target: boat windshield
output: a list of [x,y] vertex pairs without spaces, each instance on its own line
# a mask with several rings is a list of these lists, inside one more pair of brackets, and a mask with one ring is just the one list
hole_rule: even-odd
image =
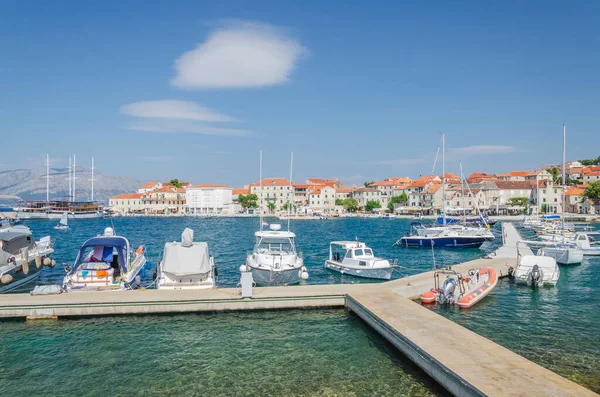
[[365,249],[355,249],[354,252],[354,256],[373,256],[372,250],[368,248],[363,248]]
[[259,253],[263,253],[272,252],[277,253],[292,254],[295,252],[294,247],[293,240],[289,238],[263,237],[258,240],[255,246],[255,251]]

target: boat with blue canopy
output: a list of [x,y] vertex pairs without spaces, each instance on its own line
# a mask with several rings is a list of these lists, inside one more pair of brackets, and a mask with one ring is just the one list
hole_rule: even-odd
[[83,244],[72,267],[66,267],[67,273],[63,281],[63,288],[73,291],[88,290],[117,290],[132,289],[140,282],[135,282],[137,275],[145,270],[147,263],[144,246],[140,246],[134,253],[127,238],[115,235],[114,230],[109,227],[104,230],[104,235],[95,237],[88,240]]

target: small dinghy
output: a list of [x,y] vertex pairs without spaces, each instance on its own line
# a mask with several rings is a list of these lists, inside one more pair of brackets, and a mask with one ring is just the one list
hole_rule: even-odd
[[61,217],[59,224],[54,227],[55,230],[67,230],[69,229],[68,222],[68,216],[67,212],[64,212]]
[[[467,277],[450,269],[443,269],[434,273],[435,288],[422,294],[420,298],[423,303],[457,304],[461,308],[470,308],[487,296],[496,286],[498,279],[495,269],[491,268],[470,269]],[[440,275],[447,275],[441,288],[439,287]]]

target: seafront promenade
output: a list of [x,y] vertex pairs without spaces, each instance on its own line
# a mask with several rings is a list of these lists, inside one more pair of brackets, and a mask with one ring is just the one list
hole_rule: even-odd
[[[82,316],[248,310],[329,307],[346,307],[362,319],[454,395],[535,395],[575,396],[596,395],[590,391],[439,315],[411,299],[433,287],[433,271],[378,284],[346,284],[285,287],[255,287],[252,298],[241,298],[238,288],[229,288],[195,291],[136,290],[110,293],[104,292],[88,292],[43,296],[17,294],[0,296],[0,318],[17,317],[36,319]],[[461,274],[478,267],[493,267],[501,277],[506,276],[510,267],[516,265],[516,242],[521,238],[512,224],[505,223],[503,227],[503,245],[488,257],[455,265],[453,269]]]

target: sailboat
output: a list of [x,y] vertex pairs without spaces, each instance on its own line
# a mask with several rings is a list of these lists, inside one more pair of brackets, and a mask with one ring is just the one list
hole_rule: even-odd
[[64,211],[59,222],[59,224],[54,227],[54,229],[59,230],[67,230],[69,229],[68,222],[68,213]]
[[411,230],[404,236],[399,239],[395,244],[407,247],[427,247],[448,248],[479,248],[486,241],[493,238],[493,234],[488,230],[483,228],[476,228],[459,225],[448,225],[446,214],[446,185],[445,162],[445,136],[443,133],[441,137],[442,157],[442,225],[425,228],[420,223],[416,222],[411,223]]
[[567,236],[570,232],[565,229],[565,215],[566,199],[565,195],[566,187],[566,174],[565,170],[566,166],[566,124],[563,124],[563,152],[562,175],[562,205],[561,226],[554,243],[561,243],[551,246],[542,248],[538,251],[538,255],[543,256],[548,256],[553,258],[560,264],[564,265],[577,264],[583,262],[584,252],[575,244],[568,242]]
[[[301,256],[297,253],[295,243],[295,234],[290,231],[290,221],[288,216],[287,231],[281,231],[281,224],[270,224],[263,221],[262,200],[262,151],[260,157],[260,209],[260,229],[255,234],[255,245],[252,253],[247,256],[246,263],[240,266],[240,272],[251,272],[254,282],[260,286],[275,286],[295,284],[299,283],[301,279],[308,280],[308,273]],[[291,188],[288,192],[288,213],[291,206],[289,200]],[[264,226],[268,226],[270,230],[263,230]],[[290,185],[292,178],[290,169]]]

